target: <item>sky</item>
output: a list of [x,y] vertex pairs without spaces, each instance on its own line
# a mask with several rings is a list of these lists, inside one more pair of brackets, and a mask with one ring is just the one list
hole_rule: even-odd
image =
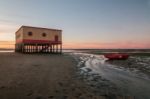
[[15,33],[20,26],[25,25],[50,28],[63,29],[63,48],[107,48],[146,48],[150,48],[150,0],[0,0],[0,48],[14,48],[15,40]]

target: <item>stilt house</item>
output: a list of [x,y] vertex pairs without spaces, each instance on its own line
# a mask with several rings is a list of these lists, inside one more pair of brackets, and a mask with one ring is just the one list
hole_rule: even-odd
[[31,53],[36,52],[53,53],[61,53],[62,51],[62,30],[55,29],[43,28],[27,26],[22,26],[16,33],[16,39],[15,50],[16,52]]

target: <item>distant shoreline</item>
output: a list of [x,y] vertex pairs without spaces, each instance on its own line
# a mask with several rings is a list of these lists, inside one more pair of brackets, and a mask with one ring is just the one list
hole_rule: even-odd
[[[150,56],[150,49],[63,49],[63,52],[75,52],[73,51],[85,53],[97,54],[101,54],[114,53],[127,53],[133,55],[142,55],[146,56],[144,55],[148,56],[146,55]],[[0,52],[13,52],[16,50],[14,49],[10,49],[0,48]]]
[[0,48],[0,52],[2,50],[16,50],[14,49],[10,49]]
[[146,56],[150,56],[150,49],[72,49],[69,51],[69,49],[65,49],[64,51],[66,52],[71,52],[76,51],[77,52],[88,53],[100,55],[110,53],[126,53],[130,55],[135,55]]
[[[68,49],[64,48],[63,50],[150,50],[150,48],[144,48],[142,49],[143,48],[139,49],[134,48],[136,49],[131,49],[129,48],[130,49],[126,48],[118,48],[106,49],[91,49],[93,48],[85,49],[80,48],[82,49],[70,49],[72,48]],[[13,48],[0,48],[0,50],[16,50]]]

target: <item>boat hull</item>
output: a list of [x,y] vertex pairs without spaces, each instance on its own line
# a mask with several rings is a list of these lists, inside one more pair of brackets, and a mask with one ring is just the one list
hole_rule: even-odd
[[120,54],[116,53],[118,54],[114,53],[116,54],[105,54],[104,56],[110,60],[123,60],[128,59],[129,55],[127,54]]

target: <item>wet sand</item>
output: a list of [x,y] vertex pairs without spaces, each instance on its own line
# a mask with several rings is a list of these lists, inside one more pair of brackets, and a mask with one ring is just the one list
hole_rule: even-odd
[[[76,60],[77,58],[78,63],[77,68],[78,66],[79,77],[83,76],[83,78],[87,84],[88,82],[88,84],[95,89],[96,89],[102,94],[100,95],[105,95],[105,94],[112,97],[115,96],[121,95],[122,96],[130,96],[130,98],[129,99],[134,97],[136,99],[150,99],[150,94],[149,96],[150,88],[149,84],[150,82],[149,76],[148,74],[143,72],[143,70],[147,69],[147,73],[149,71],[149,57],[131,57],[127,60],[117,60],[109,61],[102,55],[97,55],[86,53],[77,53],[75,52],[70,54],[75,57]],[[141,67],[144,68],[141,70],[140,66]]]
[[97,96],[92,92],[88,86],[86,86],[82,80],[76,79],[76,75],[75,74],[76,64],[74,60],[70,56],[62,54],[63,55],[35,54],[30,54],[10,53],[0,53],[0,99],[105,99],[105,96]]

